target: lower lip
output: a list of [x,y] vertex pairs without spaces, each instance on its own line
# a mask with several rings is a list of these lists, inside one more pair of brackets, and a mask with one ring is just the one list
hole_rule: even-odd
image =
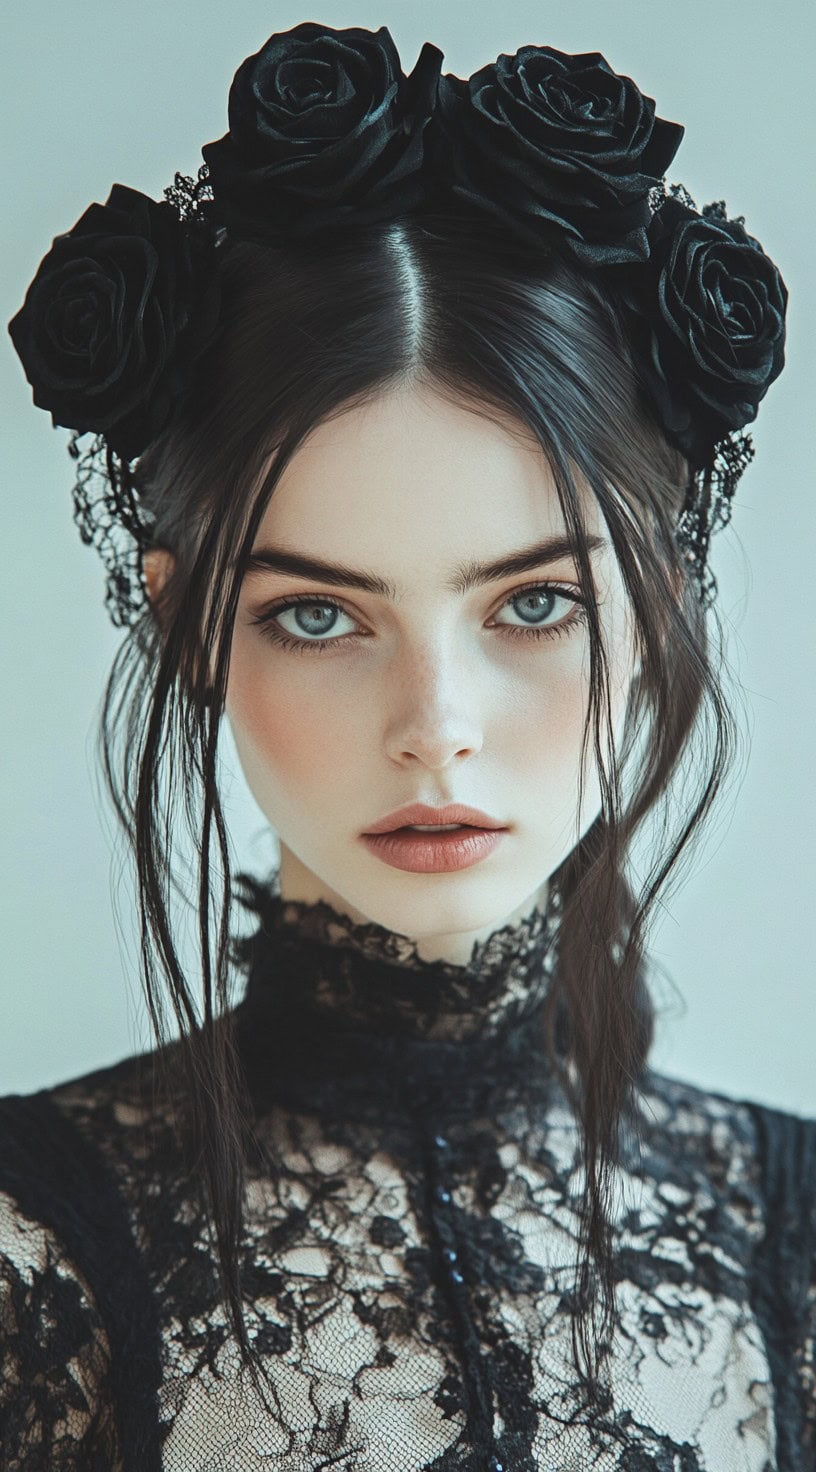
[[404,828],[381,834],[362,834],[363,840],[371,852],[390,866],[404,871],[429,873],[452,872],[468,868],[480,862],[496,849],[508,830],[504,829],[492,830],[468,827],[460,830],[425,834]]

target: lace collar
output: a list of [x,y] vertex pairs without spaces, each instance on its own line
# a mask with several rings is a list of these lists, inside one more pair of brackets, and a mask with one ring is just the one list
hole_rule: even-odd
[[544,907],[534,906],[522,920],[501,926],[474,946],[468,964],[422,960],[414,941],[373,922],[359,923],[327,903],[283,900],[276,879],[266,888],[244,873],[238,877],[247,892],[241,902],[260,919],[256,931],[234,943],[233,958],[247,973],[246,992],[237,1013],[239,1047],[255,1085],[275,1079],[291,1099],[296,1093],[314,1102],[323,1095],[340,1108],[339,1087],[381,1104],[385,1095],[419,1098],[431,1090],[437,1095],[455,1089],[464,1105],[474,1083],[489,1087],[518,1076],[522,1050],[542,1047],[541,1015],[555,969],[561,906],[559,891],[550,885]]

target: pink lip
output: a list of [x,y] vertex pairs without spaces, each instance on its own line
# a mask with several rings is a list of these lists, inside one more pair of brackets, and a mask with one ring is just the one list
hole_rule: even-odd
[[412,824],[422,824],[439,825],[453,823],[465,824],[483,830],[504,830],[506,826],[482,811],[459,803],[449,804],[443,807],[435,807],[420,803],[413,803],[402,807],[370,826],[363,836],[375,835],[393,831]]
[[370,851],[390,866],[409,872],[436,873],[451,872],[468,868],[480,862],[498,847],[508,830],[470,827],[463,830],[425,834],[405,828],[373,834],[364,834],[360,836]]

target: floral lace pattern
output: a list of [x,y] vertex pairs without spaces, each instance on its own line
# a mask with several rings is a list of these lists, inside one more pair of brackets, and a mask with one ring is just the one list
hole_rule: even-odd
[[[627,1132],[613,1218],[619,1312],[604,1408],[585,1404],[577,1388],[570,1333],[582,1168],[576,1123],[548,1062],[538,1022],[557,956],[558,896],[475,947],[468,966],[421,961],[412,942],[372,924],[358,925],[327,905],[283,901],[275,890],[256,890],[259,930],[239,946],[249,977],[234,1023],[257,1117],[246,1183],[243,1276],[247,1324],[270,1375],[265,1406],[242,1371],[222,1304],[207,1222],[167,1117],[155,1104],[149,1054],[4,1107],[0,1173],[0,1267],[4,1283],[0,1428],[14,1468],[110,1468],[146,1472],[620,1472],[809,1472],[816,1462],[814,1227],[816,1124],[646,1072],[635,1127]],[[71,1138],[79,1143],[61,1180]],[[83,1189],[70,1183],[78,1159]]]

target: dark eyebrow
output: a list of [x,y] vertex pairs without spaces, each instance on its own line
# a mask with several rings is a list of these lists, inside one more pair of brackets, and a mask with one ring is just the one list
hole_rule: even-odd
[[[392,583],[376,575],[352,569],[343,564],[333,564],[282,549],[267,547],[257,549],[247,557],[243,577],[268,571],[315,579],[332,585],[356,588],[395,602],[398,591]],[[558,535],[528,546],[489,562],[471,561],[458,565],[446,585],[451,591],[462,594],[477,586],[521,573],[568,556],[576,557],[577,550],[574,541],[566,535]],[[587,535],[589,553],[609,545],[607,539],[594,535]]]

